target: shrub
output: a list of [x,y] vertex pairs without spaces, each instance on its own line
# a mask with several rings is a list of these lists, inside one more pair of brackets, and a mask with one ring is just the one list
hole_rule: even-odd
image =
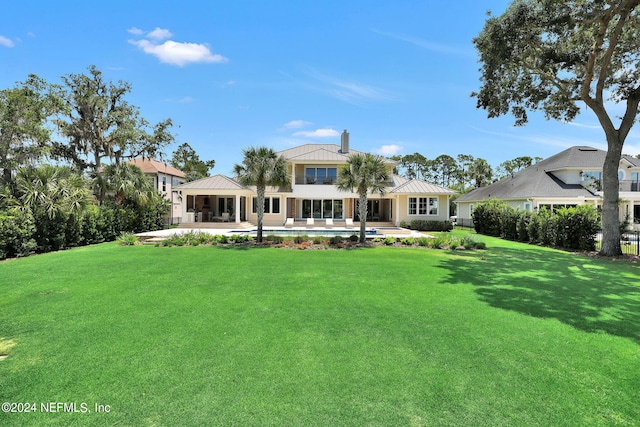
[[358,242],[359,240],[359,236],[355,234],[351,234],[353,235],[349,236],[349,241],[352,242]]
[[344,240],[342,236],[337,235],[330,238],[330,244],[335,245],[337,245],[342,244],[343,240]]
[[383,239],[383,243],[388,246],[393,245],[397,242],[397,238],[391,236],[387,236]]
[[116,242],[121,246],[130,246],[139,245],[140,243],[137,237],[134,233],[128,232],[124,232],[119,236],[117,237]]
[[415,238],[411,237],[401,238],[401,242],[403,245],[412,246],[413,246],[415,242]]
[[420,220],[412,220],[410,223],[409,228],[415,230],[422,231],[426,231],[447,232],[453,230],[453,223],[448,220],[442,221]]
[[297,244],[301,244],[301,243],[309,241],[309,236],[305,235],[296,235],[294,238],[294,242]]
[[418,246],[425,247],[429,245],[429,238],[423,237],[419,237],[417,240]]
[[284,241],[284,237],[283,236],[273,235],[267,235],[263,240],[271,242],[278,244],[283,242]]
[[0,259],[27,256],[36,249],[36,244],[34,237],[36,230],[34,223],[33,217],[30,213],[20,212],[7,212],[7,214],[0,213]]

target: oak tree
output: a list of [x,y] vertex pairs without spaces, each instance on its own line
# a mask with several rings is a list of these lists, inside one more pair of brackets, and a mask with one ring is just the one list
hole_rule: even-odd
[[624,143],[637,118],[640,101],[640,0],[514,0],[502,15],[488,18],[481,33],[473,40],[480,56],[481,86],[478,92],[471,94],[477,98],[477,107],[487,110],[489,118],[511,113],[515,117],[516,125],[525,125],[528,120],[527,111],[542,110],[547,119],[571,121],[577,116],[583,104],[595,114],[604,132],[608,147],[603,169],[603,210],[602,214],[603,242],[601,253],[608,256],[621,254],[619,222],[619,192],[618,169]]

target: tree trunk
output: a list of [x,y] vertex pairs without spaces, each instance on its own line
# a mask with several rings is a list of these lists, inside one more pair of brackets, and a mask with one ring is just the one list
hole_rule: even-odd
[[603,193],[602,229],[603,233],[602,247],[600,253],[605,256],[618,256],[622,254],[620,241],[619,202],[619,184],[618,171],[621,158],[622,148],[622,144],[619,140],[618,131],[607,135],[608,148],[603,167],[602,187]]
[[366,241],[366,228],[367,206],[367,193],[360,192],[359,203],[360,230],[360,238],[359,242],[363,245]]
[[257,243],[262,243],[263,227],[264,211],[265,189],[265,185],[258,185],[256,189],[257,191],[256,203],[257,203],[256,209],[258,220],[257,236],[256,239]]
[[8,167],[3,169],[3,177],[2,179],[5,185],[8,186],[12,183],[12,170]]

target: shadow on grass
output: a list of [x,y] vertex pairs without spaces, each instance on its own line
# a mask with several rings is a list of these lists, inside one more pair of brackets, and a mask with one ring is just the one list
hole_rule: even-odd
[[481,255],[461,253],[442,262],[441,266],[450,272],[446,282],[453,284],[467,283],[476,287],[475,291],[483,301],[494,307],[513,311],[540,318],[553,318],[578,329],[589,332],[601,332],[629,338],[640,344],[640,274],[635,265],[585,258],[571,254],[522,245],[522,249],[500,247],[491,249]]

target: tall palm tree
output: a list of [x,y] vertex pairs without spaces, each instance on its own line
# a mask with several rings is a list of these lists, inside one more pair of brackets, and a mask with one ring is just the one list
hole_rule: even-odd
[[98,199],[102,203],[108,195],[112,195],[116,206],[120,206],[128,199],[140,205],[145,205],[155,190],[140,168],[132,163],[120,162],[121,163],[107,165],[97,175],[94,179],[94,190]]
[[274,149],[264,147],[251,147],[243,151],[244,158],[241,164],[234,165],[234,172],[236,177],[241,184],[246,186],[255,185],[257,194],[257,204],[256,208],[258,219],[257,242],[262,242],[264,210],[265,192],[267,186],[282,187],[286,187],[290,186],[290,178],[288,173],[286,160],[282,157],[278,156]]
[[336,184],[337,188],[342,191],[356,191],[359,196],[360,238],[360,243],[365,243],[366,235],[366,224],[368,192],[385,194],[385,189],[389,180],[389,173],[383,158],[379,156],[375,156],[369,153],[363,154],[359,153],[350,155],[346,163],[340,167]]

